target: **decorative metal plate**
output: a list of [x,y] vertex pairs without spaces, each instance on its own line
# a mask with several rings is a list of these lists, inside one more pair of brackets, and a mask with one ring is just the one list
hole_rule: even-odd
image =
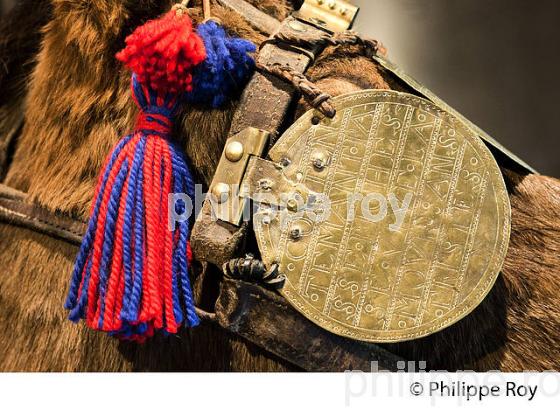
[[368,90],[334,98],[336,118],[317,120],[313,111],[306,113],[282,136],[268,155],[278,175],[258,181],[263,190],[284,196],[284,201],[262,200],[254,218],[254,228],[265,265],[278,263],[287,280],[281,292],[294,307],[318,325],[336,334],[368,342],[390,342],[414,339],[439,331],[466,316],[483,300],[494,284],[506,254],[510,230],[510,203],[501,173],[488,148],[465,123],[424,99],[398,92]]
[[429,89],[413,78],[396,65],[385,58],[385,57],[378,55],[371,56],[377,63],[400,79],[417,93],[432,102],[440,108],[457,117],[473,130],[474,132],[490,146],[497,150],[528,172],[538,174],[538,172],[524,161],[501,144],[478,126],[471,122],[440,98]]

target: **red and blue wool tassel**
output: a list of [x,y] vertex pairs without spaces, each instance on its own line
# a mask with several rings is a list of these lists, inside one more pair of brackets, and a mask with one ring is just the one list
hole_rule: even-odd
[[[189,222],[178,222],[172,231],[168,225],[169,205],[168,196],[173,193],[187,193],[191,198],[194,194],[193,180],[181,151],[170,142],[173,119],[179,109],[183,95],[192,89],[192,69],[204,60],[205,52],[202,40],[194,33],[188,16],[176,14],[174,9],[161,19],[150,22],[136,31],[126,40],[127,46],[117,57],[135,72],[132,79],[132,94],[140,110],[135,130],[120,141],[107,159],[97,185],[88,228],[77,257],[65,306],[70,312],[70,319],[76,321],[83,319],[90,328],[107,332],[121,338],[142,341],[158,330],[176,334],[181,325],[194,326],[198,324],[189,278]],[[176,207],[177,215],[185,211],[185,204],[180,202]]]
[[[194,196],[193,181],[185,160],[179,149],[169,142],[173,117],[179,105],[176,94],[163,95],[140,83],[134,75],[132,82],[134,97],[141,110],[134,132],[121,140],[109,157],[98,185],[88,228],[76,261],[66,305],[72,320],[85,319],[88,327],[108,332],[123,338],[140,340],[153,334],[154,330],[164,329],[167,333],[176,333],[181,325],[194,326],[198,323],[188,273],[188,248],[189,226],[187,222],[178,222],[173,232],[168,226],[168,195],[178,192]],[[185,205],[179,202],[176,211],[180,216],[185,209]]]
[[[181,151],[170,141],[173,120],[183,102],[206,104],[215,107],[224,103],[244,85],[254,68],[254,63],[249,54],[255,48],[250,42],[229,37],[222,28],[211,22],[202,24],[196,33],[184,7],[176,7],[162,17],[137,28],[126,40],[126,48],[116,55],[132,72],[132,94],[140,111],[134,131],[120,140],[106,160],[98,182],[92,206],[89,224],[77,257],[65,306],[70,312],[69,318],[76,322],[83,319],[90,328],[107,332],[122,339],[143,341],[159,330],[173,335],[182,326],[191,327],[198,324],[189,277],[190,252],[188,221],[176,222],[171,230],[168,225],[169,205],[168,196],[173,193],[184,193],[194,198],[193,180]],[[185,212],[187,205],[180,201],[174,205],[177,216]]]

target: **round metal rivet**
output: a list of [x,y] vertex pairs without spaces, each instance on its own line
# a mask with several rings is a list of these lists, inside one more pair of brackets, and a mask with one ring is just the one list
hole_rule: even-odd
[[224,183],[218,183],[213,187],[212,191],[212,195],[213,194],[218,204],[219,203],[220,204],[228,200],[229,195],[229,191],[230,189],[228,185]]
[[228,160],[232,162],[236,162],[240,160],[242,157],[244,153],[244,148],[242,143],[237,141],[232,141],[227,144],[225,152],[225,155]]
[[271,189],[273,185],[273,181],[272,181],[269,179],[262,179],[258,181],[258,186],[260,190],[269,190]]
[[290,238],[293,240],[298,240],[302,237],[303,233],[302,229],[298,226],[294,226],[290,231]]
[[320,150],[313,152],[311,160],[314,167],[314,168],[320,171],[324,169],[328,165],[329,159],[329,154],[324,151]]
[[296,212],[298,209],[298,202],[295,198],[291,198],[286,202],[287,209],[293,212]]

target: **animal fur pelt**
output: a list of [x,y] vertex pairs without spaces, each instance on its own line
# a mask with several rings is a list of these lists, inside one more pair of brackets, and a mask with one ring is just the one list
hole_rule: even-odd
[[13,148],[13,142],[22,122],[23,101],[25,96],[25,87],[30,73],[34,66],[34,59],[39,47],[40,37],[40,30],[43,24],[47,22],[50,16],[50,7],[46,1],[38,1],[34,4],[35,12],[30,14],[28,8],[20,5],[12,10],[9,15],[0,21],[0,78],[0,179],[4,178]]
[[[150,0],[52,0],[43,4],[52,12],[44,25],[34,15],[36,2],[28,1],[27,22],[42,32],[35,65],[26,83],[17,83],[17,95],[26,95],[24,115],[25,121],[5,183],[29,193],[31,199],[52,210],[64,212],[83,218],[87,216],[95,179],[104,158],[114,144],[133,124],[135,109],[129,94],[129,74],[118,65],[113,54],[123,46],[124,39],[136,26],[168,9],[171,2]],[[262,351],[211,326],[205,325],[172,338],[157,337],[142,346],[124,343],[68,322],[62,304],[77,248],[22,228],[0,225],[0,371],[240,370],[267,371],[290,370],[290,366],[266,355]],[[479,308],[465,319],[438,334],[413,342],[391,345],[387,347],[409,360],[426,360],[430,368],[487,370],[560,369],[560,302],[560,181],[535,175],[526,176],[504,169],[513,209],[512,236],[506,264],[496,286]],[[197,173],[198,182],[207,184],[213,175],[235,107],[235,102],[224,109],[211,111],[189,108],[182,113],[176,133]],[[318,60],[308,74],[323,90],[334,95],[366,88],[400,88],[399,84],[371,61],[357,55],[354,50],[330,48]],[[237,14],[215,5],[213,12],[231,32],[259,43],[266,38]],[[292,6],[289,1],[253,0],[253,4],[280,19],[286,16]],[[208,282],[217,282],[210,271],[195,287],[198,294]],[[19,27],[0,26],[10,35],[18,35]],[[300,103],[296,116],[305,110],[305,104]],[[194,20],[200,20],[200,12],[194,12]]]

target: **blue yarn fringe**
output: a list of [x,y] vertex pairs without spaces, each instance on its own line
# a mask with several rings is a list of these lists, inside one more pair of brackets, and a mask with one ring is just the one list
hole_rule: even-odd
[[219,108],[227,102],[238,95],[245,86],[255,69],[255,63],[253,58],[249,53],[256,52],[256,47],[252,42],[239,38],[230,37],[220,25],[213,21],[209,21],[198,26],[197,33],[203,40],[207,55],[206,60],[194,69],[193,78],[193,91],[187,94],[187,101],[194,104],[208,105],[214,108]]
[[[65,305],[66,309],[70,310],[69,319],[75,322],[85,318],[87,309],[95,239],[100,233],[98,225],[103,198],[112,171],[119,157],[135,135],[140,135],[130,159],[123,160],[111,189],[105,221],[99,270],[99,283],[95,291],[100,311],[99,320],[96,324],[100,330],[103,326],[107,287],[110,279],[116,232],[116,224],[120,214],[124,212],[122,237],[123,253],[122,268],[124,284],[121,312],[116,312],[123,323],[118,331],[111,331],[110,334],[124,338],[132,338],[153,332],[152,324],[138,321],[142,303],[146,232],[143,163],[147,160],[145,153],[148,139],[166,137],[167,132],[163,132],[158,129],[139,129],[122,139],[112,151],[100,182],[101,187],[94,203],[87,230],[77,256]],[[187,254],[187,245],[190,233],[188,221],[176,222],[173,233],[172,278],[172,308],[176,323],[192,327],[200,322],[196,314],[189,276]],[[160,98],[149,88],[139,84],[133,75],[132,87],[135,99],[142,111],[147,117],[147,124],[161,123],[161,115],[170,120],[175,115],[180,102],[175,98]],[[167,139],[171,160],[172,190],[176,193],[186,193],[190,198],[194,198],[194,183],[182,151]],[[182,201],[176,204],[176,212],[180,215],[187,209]],[[124,207],[119,206],[124,195]]]

